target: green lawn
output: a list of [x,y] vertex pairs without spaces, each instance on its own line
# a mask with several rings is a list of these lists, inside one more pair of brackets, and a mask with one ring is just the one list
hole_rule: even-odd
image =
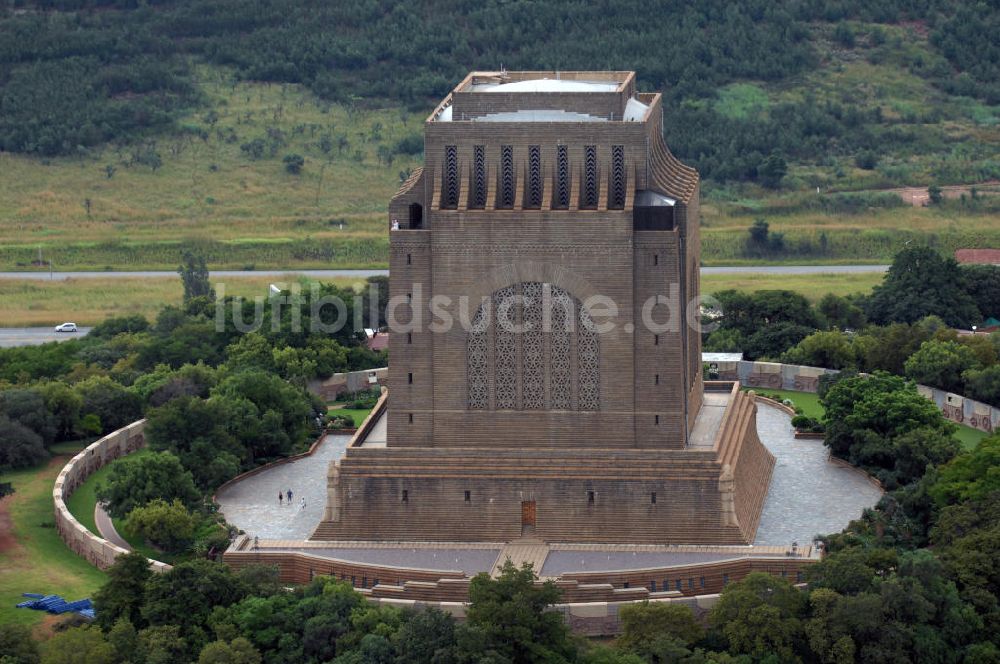
[[818,418],[822,417],[824,411],[819,401],[818,395],[814,393],[802,392],[764,388],[748,388],[744,387],[743,389],[752,389],[756,392],[763,395],[780,395],[782,399],[792,400],[795,407],[801,408],[804,414],[810,417]]
[[[763,389],[755,390],[762,394],[776,394],[793,402],[795,406],[801,408],[804,414],[811,417],[822,418],[824,411],[817,394],[787,390]],[[955,436],[961,443],[964,450],[972,449],[977,443],[989,434],[966,425],[959,424]]]
[[59,455],[40,467],[4,474],[0,480],[13,482],[16,493],[1,500],[2,509],[9,514],[15,542],[5,550],[0,551],[0,624],[14,623],[38,624],[48,613],[14,608],[15,604],[23,599],[20,593],[31,592],[61,595],[70,600],[90,597],[106,579],[106,575],[70,550],[62,541],[55,528],[51,493],[56,476],[69,459],[69,455]]
[[341,409],[333,409],[328,411],[330,416],[340,416],[349,417],[353,419],[355,427],[359,427],[368,415],[371,409],[354,409],[345,408]]

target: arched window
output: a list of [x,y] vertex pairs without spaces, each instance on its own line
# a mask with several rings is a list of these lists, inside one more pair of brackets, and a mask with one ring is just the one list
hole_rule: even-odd
[[564,410],[595,411],[600,409],[600,343],[589,314],[579,301],[563,289],[546,283],[523,282],[497,290],[481,304],[473,318],[467,344],[468,408],[475,410]]

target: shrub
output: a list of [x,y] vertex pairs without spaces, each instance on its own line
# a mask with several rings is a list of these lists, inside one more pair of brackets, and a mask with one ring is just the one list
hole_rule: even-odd
[[144,506],[133,509],[127,516],[126,527],[129,531],[144,538],[170,552],[182,551],[193,539],[196,520],[180,500],[176,499],[169,503],[161,499],[155,499]]

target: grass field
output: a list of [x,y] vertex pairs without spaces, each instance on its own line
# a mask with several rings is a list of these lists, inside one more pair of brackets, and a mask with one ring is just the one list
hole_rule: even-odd
[[873,287],[882,281],[883,275],[879,273],[840,273],[797,275],[784,275],[760,273],[741,274],[705,275],[701,277],[701,289],[704,295],[728,289],[733,289],[750,292],[761,290],[783,289],[799,292],[815,303],[827,293],[843,296],[859,293],[869,293]]
[[[196,64],[197,82],[205,106],[181,119],[175,130],[137,142],[110,145],[75,156],[45,159],[0,152],[0,270],[31,269],[35,261],[61,269],[173,269],[183,246],[196,246],[216,269],[385,266],[388,254],[386,209],[402,175],[421,164],[423,155],[397,149],[404,138],[419,146],[426,112],[407,112],[391,102],[380,110],[325,103],[298,85],[238,81],[227,68]],[[821,25],[812,28],[823,65],[798,79],[771,83],[741,80],[718,90],[713,108],[726,117],[753,120],[786,101],[880,109],[885,120],[871,131],[909,137],[867,169],[856,166],[855,155],[834,149],[790,162],[780,190],[772,191],[751,183],[722,184],[706,181],[701,190],[702,257],[706,264],[886,262],[907,243],[929,244],[949,253],[959,247],[1000,246],[1000,196],[995,185],[989,203],[976,206],[954,201],[928,208],[889,204],[874,191],[894,187],[979,183],[1000,178],[1000,114],[996,107],[944,93],[910,70],[901,57],[937,58],[923,33],[905,26],[879,26],[894,46],[876,47],[860,36],[857,48],[846,49],[834,43]],[[784,249],[771,255],[750,255],[744,250],[748,227],[759,217],[784,238]],[[282,159],[291,153],[306,158],[300,175],[287,173]],[[143,164],[151,153],[159,158],[158,168]],[[861,36],[875,28],[858,24]]]
[[[181,282],[176,276],[138,279],[73,279],[62,281],[0,280],[0,327],[49,326],[72,320],[80,325],[91,326],[113,316],[140,314],[153,321],[162,307],[169,304],[180,305],[183,293]],[[797,275],[756,274],[708,275],[702,278],[702,292],[709,293],[731,288],[748,291],[768,289],[787,289],[796,291],[815,301],[830,292],[840,295],[869,292],[883,277],[876,273]],[[225,294],[246,297],[266,295],[269,284],[274,283],[284,287],[299,280],[293,274],[283,278],[253,276],[249,272],[247,276],[231,277],[215,282],[217,291],[222,292],[218,284],[223,284]],[[323,279],[347,287],[360,282],[348,279]]]
[[[100,322],[111,316],[139,314],[153,321],[163,306],[182,304],[183,288],[179,277],[174,276],[138,279],[71,279],[63,281],[44,281],[0,279],[0,327],[48,326],[71,320],[80,325],[89,326]],[[217,293],[244,297],[265,296],[271,283],[283,288],[299,281],[293,274],[283,277],[261,277],[248,273],[246,277],[231,277],[213,282]],[[351,279],[329,279],[323,281],[344,286],[355,284]]]
[[[757,391],[763,394],[778,394],[784,399],[791,400],[795,406],[801,408],[805,415],[816,418],[822,418],[824,411],[817,394],[813,393],[792,391],[788,390],[762,389]],[[969,426],[960,424],[955,435],[962,445],[963,449],[968,450],[974,448],[977,443],[989,434]]]
[[1,481],[13,483],[16,493],[0,501],[0,515],[5,512],[9,515],[13,540],[12,544],[0,551],[0,624],[13,623],[38,624],[47,618],[47,613],[14,608],[22,592],[57,593],[71,600],[89,597],[106,579],[106,575],[72,552],[61,540],[54,526],[52,489],[55,477],[71,456],[59,455],[41,467],[4,474]]

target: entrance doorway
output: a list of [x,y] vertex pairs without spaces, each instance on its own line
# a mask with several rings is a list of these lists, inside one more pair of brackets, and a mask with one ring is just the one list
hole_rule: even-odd
[[536,525],[536,503],[533,501],[523,501],[521,504],[521,525],[522,535],[533,533]]

